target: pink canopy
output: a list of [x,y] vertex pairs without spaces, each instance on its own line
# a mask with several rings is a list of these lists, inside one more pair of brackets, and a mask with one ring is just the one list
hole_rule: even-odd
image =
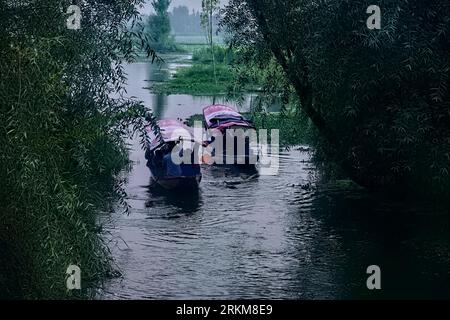
[[194,138],[193,130],[179,121],[174,119],[164,119],[157,122],[160,129],[161,134],[161,138],[158,138],[153,131],[152,126],[146,126],[145,129],[147,133],[148,141],[150,145],[150,150],[154,149],[164,142],[166,143],[181,140],[179,139],[193,140]]
[[213,121],[218,120],[223,123],[217,126],[217,129],[227,128],[232,126],[236,126],[253,127],[250,123],[244,119],[245,118],[234,109],[228,106],[222,105],[211,105],[203,109],[203,113],[207,128],[211,128],[214,124]]

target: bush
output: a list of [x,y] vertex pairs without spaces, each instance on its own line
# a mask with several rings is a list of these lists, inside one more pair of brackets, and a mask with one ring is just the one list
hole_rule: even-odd
[[[233,62],[235,54],[232,50],[225,48],[221,46],[214,46],[214,56],[216,64],[230,64]],[[195,63],[208,64],[212,63],[213,61],[211,52],[211,48],[209,46],[205,46],[205,47],[194,51],[192,59]]]
[[214,73],[214,67],[210,65],[194,64],[193,66],[179,69],[172,79],[168,82],[156,85],[153,87],[153,91],[157,93],[163,93],[167,94],[176,93],[181,93],[197,95],[203,95],[226,94],[229,86],[233,83],[233,73],[224,65],[216,65],[215,74]]
[[[90,18],[79,31],[67,30],[64,16],[59,9],[59,1],[47,0],[38,3],[48,11],[43,12],[32,5],[23,8],[19,5],[7,8],[6,14],[0,13],[0,129],[0,144],[2,148],[0,159],[0,219],[0,289],[5,298],[85,298],[98,280],[113,273],[108,250],[99,237],[101,230],[96,223],[96,212],[106,209],[111,200],[119,196],[120,182],[116,175],[127,165],[127,153],[122,138],[134,116],[139,114],[141,107],[135,102],[120,98],[112,98],[112,93],[120,93],[124,82],[119,55],[131,58],[129,50],[133,45],[131,36],[124,31],[126,22],[136,14],[133,3],[128,1],[117,1],[113,4],[91,3],[83,8],[83,14]],[[82,268],[82,293],[66,291],[65,272],[70,263]]]
[[383,0],[376,4],[382,8],[382,28],[378,30],[367,29],[365,10],[371,3],[365,0],[321,1],[249,1],[230,0],[224,14],[224,24],[232,36],[230,41],[233,46],[250,50],[263,69],[274,57],[282,70],[284,76],[293,88],[300,102],[298,106],[313,122],[321,136],[317,141],[316,149],[327,161],[336,163],[356,182],[369,188],[395,188],[411,191],[448,195],[450,184],[450,116],[449,109],[450,93],[449,86],[450,72],[449,61],[450,7],[441,1],[399,1]]

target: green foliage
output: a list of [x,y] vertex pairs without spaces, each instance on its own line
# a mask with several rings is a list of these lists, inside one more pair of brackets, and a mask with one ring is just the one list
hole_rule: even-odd
[[[234,59],[234,52],[231,50],[222,46],[214,46],[214,59],[216,63],[221,64],[231,64]],[[211,49],[207,47],[203,47],[194,51],[192,58],[193,62],[197,63],[206,64],[212,64],[213,60],[211,53]]]
[[252,112],[250,116],[249,116],[257,129],[266,129],[269,135],[272,129],[279,130],[279,139],[280,146],[287,147],[303,144],[310,144],[315,133],[315,132],[307,117],[296,111],[290,112],[283,110],[280,112],[275,113],[259,112]]
[[192,66],[180,69],[168,82],[157,84],[152,87],[153,92],[168,94],[180,93],[198,95],[226,95],[231,99],[242,99],[243,93],[253,92],[261,89],[265,77],[275,80],[271,74],[277,66],[274,62],[271,68],[258,70],[254,67],[255,74],[251,77],[246,77],[250,67],[246,64],[241,63],[241,59],[242,53],[222,46],[214,46],[214,62],[218,64],[214,66],[210,48],[204,45],[194,50],[192,58],[193,64]]
[[226,94],[229,86],[233,81],[233,75],[226,65],[217,65],[215,70],[217,82],[213,82],[214,76],[214,69],[212,65],[195,64],[192,66],[178,70],[174,77],[167,82],[156,85],[152,87],[153,92],[167,94],[180,93],[196,95],[207,95]]
[[[138,127],[144,110],[140,104],[122,97],[125,78],[120,62],[133,59],[134,35],[127,30],[126,22],[137,17],[134,6],[141,1],[116,1],[112,3],[85,2],[82,6],[82,27],[79,31],[66,29],[66,18],[59,6],[68,7],[72,2],[50,0],[13,4],[0,0],[0,6],[6,9],[0,13],[0,142],[2,149],[0,160],[0,217],[2,222],[0,226],[0,281],[1,295],[7,298],[83,298],[89,294],[88,288],[105,276],[114,275],[107,247],[102,243],[98,234],[101,230],[96,223],[96,212],[108,209],[108,201],[121,195],[120,182],[116,177],[128,162],[127,151],[122,139],[132,124]],[[83,289],[81,293],[66,291],[65,272],[70,263],[81,267]]]
[[316,150],[324,162],[334,161],[358,183],[371,187],[387,187],[402,186],[409,190],[448,194],[450,183],[450,116],[449,109],[450,49],[449,45],[450,7],[442,1],[400,1],[384,0],[377,3],[382,9],[382,30],[369,30],[366,25],[366,8],[373,3],[365,0],[325,1],[299,0],[295,1],[253,0],[244,2],[232,0],[227,8],[223,23],[232,34],[230,45],[250,51],[263,64],[274,58],[282,69],[285,77],[301,101],[298,105],[316,126],[320,135],[316,142]]
[[151,45],[156,51],[164,53],[165,52],[169,52],[178,51],[173,38],[170,34],[171,30],[171,27],[168,9],[172,0],[153,0],[152,5],[155,11],[155,14],[150,15],[147,20],[146,31],[151,41]]
[[[214,46],[214,64],[210,49],[208,46],[199,46],[193,53],[192,57],[193,65],[189,67],[182,68],[167,82],[154,85],[152,89],[154,92],[168,94],[178,93],[198,95],[224,95],[229,93],[236,94],[236,90],[232,87],[235,82],[236,76],[230,64],[235,60],[235,53],[230,49],[220,46]],[[250,88],[247,85],[246,89]]]

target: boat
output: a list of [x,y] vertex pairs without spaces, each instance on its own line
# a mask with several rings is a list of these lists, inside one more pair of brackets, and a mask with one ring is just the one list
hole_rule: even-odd
[[[251,142],[257,142],[250,139],[252,133],[256,136],[256,132],[253,123],[231,107],[219,104],[207,106],[203,110],[203,121],[209,140],[206,145],[216,141],[217,137],[222,137],[222,148],[217,148],[217,143],[211,155],[215,160],[215,164],[229,164],[241,167],[246,169],[250,168],[254,169],[258,161],[258,156],[251,146]],[[230,150],[233,150],[232,154],[227,155]],[[227,142],[234,145],[227,145]],[[241,143],[245,145],[242,146],[238,145]],[[242,133],[242,137],[238,136]]]
[[145,128],[145,157],[147,161],[147,165],[151,172],[151,178],[150,187],[161,187],[166,190],[181,189],[194,189],[198,187],[202,177],[198,156],[195,151],[202,142],[195,142],[194,137],[193,130],[177,120],[173,119],[165,119],[157,121],[157,126],[147,125]]

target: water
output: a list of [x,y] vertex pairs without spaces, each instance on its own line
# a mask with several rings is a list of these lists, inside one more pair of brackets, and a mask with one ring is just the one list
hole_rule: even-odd
[[[119,207],[116,212],[102,218],[105,234],[122,277],[107,281],[100,295],[102,299],[194,299],[261,298],[284,299],[411,298],[450,298],[450,232],[449,210],[432,205],[395,200],[386,195],[374,194],[341,183],[325,184],[320,182],[320,175],[311,162],[310,155],[301,148],[280,153],[280,170],[277,176],[249,176],[218,167],[203,166],[203,178],[198,194],[154,194],[148,188],[150,174],[138,143],[134,140],[131,157],[135,164],[129,175],[126,190],[132,210],[129,215],[122,214]],[[201,110],[213,98],[184,96],[158,97],[143,89],[150,68],[146,63],[127,66],[130,76],[129,91],[159,110],[162,117],[173,116],[184,118]],[[381,266],[382,291],[369,291],[366,286],[366,268],[373,264]]]
[[[153,94],[148,88],[157,82],[165,81],[175,73],[176,69],[190,65],[191,55],[185,55],[164,58],[168,63],[158,64],[151,64],[147,62],[136,63],[125,66],[128,74],[127,89],[128,96],[135,97],[144,102],[145,105],[150,107],[155,115],[160,118],[180,118],[185,119],[195,114],[202,114],[203,108],[214,103],[223,103],[232,106],[241,112],[249,111],[251,107],[255,105],[257,101],[254,95],[249,94],[245,96],[242,102],[230,101],[224,96],[195,96],[183,94],[164,95],[162,94]],[[278,111],[279,106],[275,104],[269,108],[269,111]]]

